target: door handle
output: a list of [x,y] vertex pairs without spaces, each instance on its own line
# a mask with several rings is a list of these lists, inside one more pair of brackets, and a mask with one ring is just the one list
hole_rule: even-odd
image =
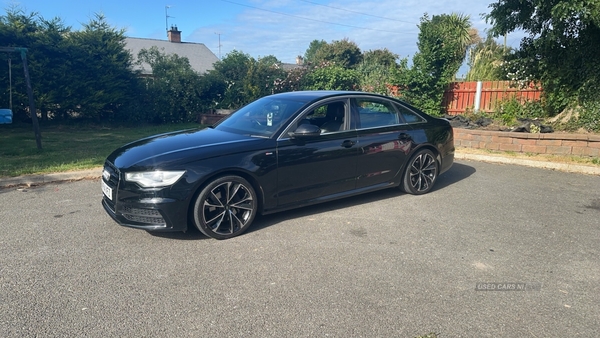
[[355,145],[357,143],[355,142],[350,140],[347,140],[343,141],[343,142],[341,146],[345,148],[349,148]]

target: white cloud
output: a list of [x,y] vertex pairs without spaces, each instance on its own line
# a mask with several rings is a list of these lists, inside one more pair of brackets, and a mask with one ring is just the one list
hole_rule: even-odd
[[[231,0],[244,6],[236,5],[226,1],[228,6],[240,6],[239,14],[230,18],[226,24],[216,24],[196,28],[188,37],[189,41],[202,42],[217,54],[218,50],[218,38],[214,33],[221,33],[221,52],[222,56],[235,49],[256,57],[270,55],[274,55],[283,62],[294,62],[296,56],[304,54],[311,41],[317,39],[329,42],[346,38],[356,43],[363,51],[386,48],[403,57],[411,57],[417,51],[418,23],[424,14],[434,15],[454,12],[469,15],[473,25],[483,37],[489,26],[480,14],[489,12],[488,4],[480,0],[410,0],[401,2],[389,0],[371,1],[359,1],[287,0],[283,1],[267,0],[255,0],[251,1]],[[521,37],[513,38],[509,40],[516,46]]]

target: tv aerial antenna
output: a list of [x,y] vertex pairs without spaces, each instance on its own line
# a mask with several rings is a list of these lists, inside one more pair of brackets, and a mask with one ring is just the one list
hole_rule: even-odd
[[165,19],[166,29],[167,33],[169,31],[168,20],[170,18],[175,18],[173,17],[168,15],[168,9],[174,6],[170,5],[166,5],[165,8]]

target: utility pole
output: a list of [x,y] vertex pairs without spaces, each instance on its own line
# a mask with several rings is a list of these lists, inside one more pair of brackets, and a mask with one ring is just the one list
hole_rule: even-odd
[[220,38],[222,34],[217,32],[214,33],[217,35],[218,35],[218,55],[220,61],[221,57],[221,46],[222,48],[221,42],[221,38]]

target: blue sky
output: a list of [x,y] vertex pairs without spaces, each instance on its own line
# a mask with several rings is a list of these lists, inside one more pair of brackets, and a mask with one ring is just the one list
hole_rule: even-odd
[[[103,13],[111,25],[126,30],[127,36],[145,38],[166,39],[166,6],[170,6],[167,10],[169,26],[176,25],[182,32],[182,41],[203,43],[219,57],[219,36],[221,46],[220,51],[221,57],[235,49],[256,57],[274,55],[283,62],[293,63],[296,56],[304,54],[311,41],[317,39],[329,42],[346,38],[356,43],[363,51],[386,48],[402,57],[411,57],[417,50],[418,22],[425,12],[431,15],[455,12],[470,15],[472,24],[483,37],[490,26],[481,18],[481,14],[490,12],[488,6],[494,0],[346,0],[203,0],[199,1],[181,0],[0,0],[3,6],[2,11],[12,5],[16,5],[28,12],[37,12],[46,19],[59,17],[76,31],[96,13]],[[521,36],[514,33],[507,38],[509,46],[518,47]]]

